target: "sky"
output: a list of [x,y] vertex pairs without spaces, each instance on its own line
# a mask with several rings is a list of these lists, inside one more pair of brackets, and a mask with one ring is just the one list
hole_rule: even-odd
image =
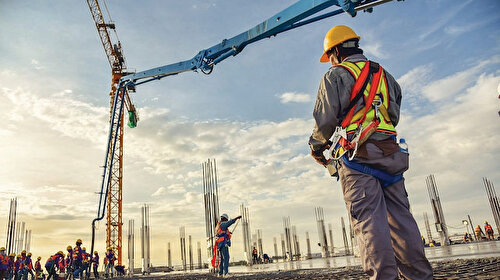
[[[427,175],[435,174],[446,220],[451,233],[464,233],[463,221],[469,214],[476,225],[493,219],[481,178],[486,177],[498,188],[500,184],[499,162],[500,54],[500,4],[496,1],[408,0],[385,4],[374,9],[373,13],[359,13],[355,18],[342,14],[248,45],[242,53],[217,65],[211,75],[189,72],[139,86],[132,97],[140,118],[137,128],[125,128],[123,195],[124,234],[130,218],[135,220],[136,248],[139,248],[140,207],[145,203],[151,206],[153,265],[164,265],[166,261],[166,243],[171,242],[174,265],[180,263],[179,227],[185,226],[187,235],[192,235],[194,244],[205,240],[201,163],[210,158],[217,160],[221,212],[237,217],[241,202],[249,208],[252,233],[262,229],[265,251],[273,255],[273,238],[283,233],[282,217],[289,216],[299,235],[301,247],[305,251],[305,231],[309,232],[312,244],[318,243],[314,207],[324,207],[325,223],[333,226],[335,247],[341,247],[340,217],[348,217],[339,183],[310,157],[307,143],[313,127],[312,111],[319,81],[330,65],[319,63],[325,33],[333,26],[343,24],[352,27],[361,37],[360,45],[369,59],[377,61],[398,80],[403,90],[403,102],[398,132],[409,144],[410,168],[404,175],[412,211],[421,230],[425,232],[423,212],[427,212],[432,224],[434,220],[425,183]],[[91,221],[96,216],[99,190],[108,129],[110,68],[85,1],[0,1],[0,116],[3,124],[0,128],[0,224],[6,226],[10,197],[19,199],[18,220],[24,221],[33,232],[32,249],[34,255],[48,256],[80,239],[90,248]],[[219,1],[213,0],[157,1],[107,0],[107,7],[116,26],[129,70],[139,71],[192,58],[199,51],[247,30],[295,2],[291,0],[275,1]],[[232,259],[243,259],[241,227],[233,235]],[[105,248],[105,222],[98,227],[97,251]],[[0,244],[4,243],[6,230],[0,230]],[[140,264],[140,253],[136,249],[136,266]],[[313,245],[313,253],[321,249]]]

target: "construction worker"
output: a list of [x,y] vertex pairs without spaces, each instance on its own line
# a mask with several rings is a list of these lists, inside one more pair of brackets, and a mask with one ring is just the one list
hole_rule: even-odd
[[[395,79],[378,64],[367,60],[359,46],[360,37],[349,27],[340,25],[329,30],[325,37],[321,62],[330,62],[332,66],[321,79],[313,114],[315,121],[315,126],[309,141],[311,154],[318,163],[329,168],[330,173],[340,179],[344,198],[358,241],[363,268],[371,279],[395,279],[400,274],[407,279],[432,279],[432,269],[425,255],[420,233],[417,225],[409,209],[409,204],[402,174],[408,167],[408,153],[396,143],[396,126],[399,120],[401,97],[401,89]],[[334,161],[334,165],[328,165],[323,153],[331,144],[335,149],[335,155],[339,160]],[[335,143],[329,141],[333,135]]]
[[111,277],[113,277],[114,267],[114,262],[116,259],[114,255],[113,249],[110,247],[108,247],[107,252],[105,256],[106,261],[105,272],[106,278],[110,276]]
[[6,251],[5,247],[1,247],[0,250],[0,280],[7,278],[8,262],[8,256],[6,255]]
[[91,261],[92,263],[95,280],[99,278],[98,270],[99,262],[99,256],[97,251],[95,251],[94,254],[94,256]]
[[480,226],[481,225],[477,225],[474,230],[476,237],[477,241],[479,241],[483,240],[483,232]]
[[21,271],[22,259],[21,261],[22,256],[21,255],[17,255],[16,260],[14,264],[14,279],[16,280],[20,280],[21,278]]
[[253,247],[252,254],[252,260],[253,264],[256,264],[258,261],[258,252],[256,248],[257,247]]
[[24,266],[23,279],[27,280],[29,274],[31,275],[31,279],[34,279],[33,267],[32,258],[32,254],[29,252],[27,255],[25,260],[24,261]]
[[493,227],[492,229],[491,224],[490,226],[486,220],[484,222],[484,227],[486,235],[486,238],[489,240],[494,240],[494,234]]
[[45,262],[45,267],[48,273],[48,276],[46,280],[50,280],[51,278],[51,276],[54,280],[58,280],[58,276],[56,270],[60,261],[60,259],[64,258],[64,254],[62,251],[58,251],[55,255],[53,255],[47,259],[46,264]]
[[15,253],[11,253],[9,256],[8,265],[8,272],[7,270],[8,278],[9,280],[14,278],[15,276],[15,269],[14,271],[15,265],[15,260],[14,260],[16,256]]
[[73,272],[73,249],[71,245],[68,245],[67,248],[67,256],[65,259],[65,264],[66,270],[68,274],[72,274]]
[[42,273],[43,273],[40,261],[41,259],[40,255],[38,258],[37,256],[37,262],[36,260],[34,268],[35,270],[35,278],[37,279],[42,278]]
[[82,277],[83,276],[82,263],[83,257],[81,245],[82,245],[82,241],[81,239],[77,239],[76,241],[76,245],[73,249],[73,272],[74,278]]
[[231,245],[231,232],[229,231],[229,227],[242,217],[238,215],[236,218],[229,220],[229,217],[226,213],[220,216],[220,221],[217,223],[215,231],[217,239],[215,245],[220,256],[219,269],[219,276],[225,276],[228,274],[229,258],[230,258],[229,253],[229,248]]

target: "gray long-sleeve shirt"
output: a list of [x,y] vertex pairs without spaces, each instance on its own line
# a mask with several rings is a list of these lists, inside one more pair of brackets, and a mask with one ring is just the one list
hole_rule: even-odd
[[[331,67],[324,75],[320,83],[314,108],[313,114],[315,121],[315,126],[312,134],[309,140],[309,143],[313,150],[319,150],[332,136],[336,126],[340,125],[343,119],[343,114],[350,102],[351,90],[355,82],[354,77],[347,70],[342,67]],[[401,97],[401,88],[395,79],[384,69],[387,81],[388,87],[389,100],[388,113],[392,123],[395,127],[399,120]],[[360,54],[348,56],[344,61],[352,62],[365,61],[368,60],[364,55]],[[391,136],[380,132],[376,132],[369,138],[375,140],[382,140]],[[361,109],[365,105],[362,97],[357,104],[356,111]]]

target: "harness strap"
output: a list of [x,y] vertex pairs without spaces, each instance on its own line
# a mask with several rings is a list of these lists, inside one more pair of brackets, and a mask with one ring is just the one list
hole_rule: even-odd
[[362,164],[353,160],[349,161],[346,156],[342,156],[342,162],[349,168],[365,174],[371,175],[372,176],[379,180],[383,188],[387,187],[403,179],[403,174],[393,175],[379,169],[374,168],[367,166],[369,165]]
[[[345,117],[341,124],[343,128],[347,127],[350,124],[356,110],[355,110],[358,102],[360,98],[364,96],[364,92],[366,88],[373,73],[379,72],[380,66],[375,62],[367,61],[361,71],[352,89],[350,98],[350,102],[347,107],[345,111],[347,114],[344,113]],[[366,104],[372,104],[364,102],[366,107]],[[352,70],[348,69],[349,73],[350,71]],[[378,81],[377,86],[378,88]]]

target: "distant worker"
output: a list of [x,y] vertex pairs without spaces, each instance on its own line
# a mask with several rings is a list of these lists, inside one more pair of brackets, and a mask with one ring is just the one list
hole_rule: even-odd
[[475,229],[474,230],[476,237],[477,241],[482,241],[483,239],[483,232],[480,226],[481,225],[477,225]]
[[263,259],[264,263],[269,263],[270,262],[270,258],[269,258],[268,254],[264,253],[263,255]]
[[484,221],[484,227],[487,239],[490,240],[494,240],[494,233],[493,229],[490,224],[489,225],[487,221]]
[[58,264],[61,258],[64,258],[64,254],[62,251],[58,251],[55,255],[53,255],[47,259],[46,264],[45,262],[45,267],[47,271],[48,275],[46,280],[50,280],[51,278],[51,276],[54,280],[58,280],[58,276],[56,270],[58,268]]
[[426,244],[426,241],[423,235],[421,236],[422,242],[422,243],[425,247]]
[[215,231],[217,237],[214,248],[214,257],[212,260],[212,265],[215,266],[215,261],[216,255],[220,256],[219,266],[219,270],[218,272],[219,276],[225,276],[228,274],[229,258],[229,248],[231,245],[231,232],[229,231],[229,227],[242,217],[238,215],[236,218],[229,220],[229,217],[226,213],[220,216],[220,221],[217,223]]
[[21,266],[22,262],[21,257],[22,257],[21,255],[17,255],[16,260],[14,264],[14,279],[16,280],[21,279]]
[[14,278],[15,276],[15,257],[16,257],[15,253],[11,253],[9,256],[8,265],[8,271],[7,269],[8,278],[9,280]]
[[1,247],[0,250],[0,279],[2,279],[7,278],[8,264],[8,256],[6,255],[6,251],[5,247]]
[[92,263],[93,271],[95,279],[99,279],[98,269],[99,263],[99,256],[97,251],[95,251],[94,254],[94,256],[91,261]]
[[77,239],[76,241],[76,245],[73,249],[73,274],[74,278],[78,278],[78,277],[82,278],[83,274],[82,265],[83,257],[81,245],[82,245],[82,241],[81,239]]
[[252,263],[255,264],[258,262],[258,252],[256,248],[257,247],[253,247],[252,254]]
[[[315,127],[309,141],[311,154],[318,163],[329,168],[331,175],[340,178],[344,198],[358,241],[363,269],[372,279],[396,279],[400,273],[406,279],[432,279],[432,268],[425,256],[424,249],[418,227],[411,213],[402,173],[408,169],[408,153],[403,140],[400,147],[396,141],[396,126],[399,120],[401,101],[401,88],[395,79],[377,63],[367,60],[359,46],[360,37],[348,26],[338,25],[329,30],[324,38],[323,53],[319,62],[330,62],[332,66],[321,79],[314,108]],[[330,166],[322,153],[332,145],[335,149],[335,157],[340,158]],[[331,137],[336,143],[330,142]]]
[[105,256],[106,262],[105,270],[105,274],[106,278],[110,276],[111,277],[113,277],[114,269],[114,263],[116,259],[112,248],[110,247],[108,247],[107,252]]
[[24,279],[25,279],[29,278],[26,276],[29,274],[31,275],[31,279],[34,279],[35,277],[34,273],[33,272],[32,254],[32,253],[30,252],[29,252],[24,262],[26,272],[23,274]]
[[74,270],[73,269],[73,255],[74,255],[72,246],[70,245],[68,245],[67,248],[67,255],[65,259],[65,263],[66,271],[68,274],[72,274]]
[[90,255],[86,252],[86,248],[84,247],[82,247],[82,263],[81,274],[82,276],[84,272],[85,273],[85,277],[88,270],[88,269],[90,266]]
[[35,279],[39,279],[42,278],[42,273],[43,273],[40,261],[41,259],[40,255],[38,258],[37,256],[37,262],[36,260],[34,268],[35,270]]

